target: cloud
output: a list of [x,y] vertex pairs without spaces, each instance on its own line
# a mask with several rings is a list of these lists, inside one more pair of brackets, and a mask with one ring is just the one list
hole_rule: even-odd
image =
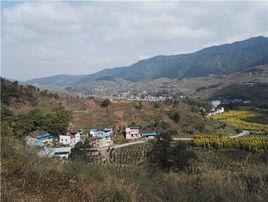
[[72,2],[62,1],[55,2],[41,1],[30,2],[26,2],[2,8],[2,75],[8,77],[22,80],[32,78],[63,73],[75,74],[92,73],[107,67],[123,66],[132,64],[141,58],[146,58],[161,54],[178,54],[193,51],[207,46],[239,40],[258,35],[267,35],[267,2],[135,2]]

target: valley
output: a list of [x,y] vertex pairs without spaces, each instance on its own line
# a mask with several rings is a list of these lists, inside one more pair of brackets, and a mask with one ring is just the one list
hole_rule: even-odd
[[[136,63],[128,67],[104,70],[93,75],[62,75],[37,79],[25,82],[10,81],[1,77],[1,175],[2,179],[1,192],[4,201],[131,201],[263,201],[267,199],[268,133],[268,67],[266,59],[266,37],[258,37],[239,42],[209,48],[190,54],[171,56],[159,56]],[[256,49],[264,54],[255,54]],[[242,52],[238,58],[237,50]]]

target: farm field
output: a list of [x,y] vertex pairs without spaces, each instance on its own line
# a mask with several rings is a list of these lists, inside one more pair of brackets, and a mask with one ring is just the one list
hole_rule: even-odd
[[[243,148],[231,148],[233,147],[225,148],[219,148],[217,149],[212,147],[208,148],[200,146],[191,146],[191,143],[188,144],[186,150],[181,150],[179,155],[184,158],[183,155],[187,156],[187,152],[193,152],[195,157],[194,161],[186,168],[192,172],[197,172],[200,170],[206,169],[210,170],[225,169],[233,171],[240,171],[246,168],[257,166],[266,167],[267,169],[268,163],[268,141],[266,140],[266,145],[265,149],[254,152],[248,150]],[[150,157],[150,152],[152,152],[154,145],[153,143],[142,143],[144,144],[139,144],[117,149],[112,149],[109,153],[109,157],[108,164],[119,167],[140,166],[147,165]],[[253,141],[251,137],[245,137],[243,141]],[[174,142],[173,147],[175,147],[179,144]],[[239,137],[237,140],[229,139],[235,142],[240,139]]]
[[235,128],[238,129],[253,131],[254,132],[255,131],[268,132],[268,124],[256,123],[260,118],[263,115],[258,112],[255,112],[247,110],[232,110],[221,114],[213,115],[211,118],[222,122]]

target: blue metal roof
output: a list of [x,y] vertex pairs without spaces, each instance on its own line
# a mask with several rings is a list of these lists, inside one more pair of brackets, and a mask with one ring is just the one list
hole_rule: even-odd
[[50,134],[46,133],[44,134],[39,134],[35,136],[35,138],[40,139],[44,139],[48,138],[49,139],[54,138],[54,136]]
[[40,147],[44,146],[44,143],[41,141],[35,141],[31,143],[30,142],[30,146]]
[[157,132],[147,132],[143,133],[144,138],[145,137],[152,136],[156,136],[161,135]]
[[104,134],[96,135],[96,138],[106,138],[110,137],[110,134],[102,133]]
[[99,130],[97,128],[94,128],[90,129],[90,131],[97,132]]
[[140,129],[140,126],[138,125],[129,125],[128,127],[132,129]]
[[104,130],[104,132],[108,132],[112,131],[112,128],[104,128],[103,132]]

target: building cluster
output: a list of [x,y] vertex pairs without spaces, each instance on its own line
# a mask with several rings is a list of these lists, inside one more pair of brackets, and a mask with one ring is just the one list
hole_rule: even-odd
[[108,147],[113,145],[113,139],[112,141],[111,137],[113,134],[113,129],[111,128],[106,128],[102,129],[92,128],[89,133],[91,136],[95,138],[95,140],[93,140],[91,144],[92,144],[93,147]]
[[[92,146],[95,147],[108,147],[113,145],[113,142],[112,137],[114,136],[113,129],[111,128],[98,129],[96,128],[91,128],[90,131],[90,135],[95,138],[94,139],[92,142]],[[158,132],[141,132],[140,130],[140,126],[136,125],[131,125],[125,128],[125,139],[128,140],[136,140],[142,138],[155,138],[156,136],[160,136]]]
[[213,100],[211,103],[212,106],[211,107],[207,115],[209,117],[212,115],[224,113],[224,107],[221,106],[221,101],[219,100]]
[[81,130],[76,130],[78,131],[70,131],[65,135],[60,135],[58,139],[54,136],[44,131],[34,131],[28,134],[25,138],[26,146],[36,148],[40,149],[39,150],[38,155],[42,157],[58,157],[62,159],[63,158],[68,158],[71,153],[71,149],[79,142],[81,142]]
[[[88,143],[94,148],[108,148],[114,145],[113,139],[115,136],[113,128],[107,128],[101,129],[95,128],[91,128],[88,133],[82,133],[82,129],[76,130],[72,130],[68,131],[66,135],[60,135],[56,139],[56,137],[44,131],[34,131],[27,135],[25,139],[26,143],[28,147],[38,148],[38,155],[41,157],[57,157],[61,159],[66,158],[66,159],[70,157],[72,148],[79,143],[83,144],[82,136],[85,138],[90,136],[91,141]],[[131,125],[126,127],[124,132],[126,140],[133,141],[144,138],[154,138],[160,135],[158,132],[141,132],[140,126],[136,125]]]
[[249,100],[238,98],[225,98],[221,99],[221,104],[243,104],[248,105],[246,104],[251,104],[251,100]]
[[125,134],[126,139],[131,140],[133,140],[141,138],[154,138],[160,135],[158,132],[141,132],[140,130],[140,126],[136,125],[131,125],[127,127],[125,131],[126,136]]

